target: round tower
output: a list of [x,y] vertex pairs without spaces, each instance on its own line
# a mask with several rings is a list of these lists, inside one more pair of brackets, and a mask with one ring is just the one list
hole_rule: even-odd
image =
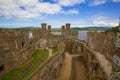
[[48,25],[48,31],[51,31],[51,25]]
[[118,25],[119,28],[119,32],[120,30],[120,15],[119,18],[119,27]]
[[65,27],[66,26],[62,25],[62,31],[65,31]]
[[69,31],[70,29],[70,23],[66,23],[66,30]]
[[41,29],[45,31],[46,30],[46,26],[47,24],[46,23],[42,23],[41,25]]

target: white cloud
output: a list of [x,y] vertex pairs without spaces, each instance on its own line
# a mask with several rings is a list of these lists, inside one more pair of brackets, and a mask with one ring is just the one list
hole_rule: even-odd
[[96,16],[91,17],[93,18],[93,26],[117,26],[118,24],[118,20],[116,18],[116,20],[108,18],[109,17],[103,16],[98,15]]
[[120,0],[113,0],[113,2],[120,2]]
[[95,6],[103,4],[107,2],[107,0],[92,0],[89,2],[89,6]]
[[33,11],[34,13],[36,11],[37,12],[49,14],[53,14],[58,13],[62,10],[61,6],[60,6],[57,4],[44,3],[40,3],[37,5],[36,6]]
[[[92,26],[101,27],[109,27],[113,26],[113,27],[118,25],[118,20],[116,19],[111,19],[107,17],[106,18],[102,18],[97,20],[98,19],[91,19],[93,18],[87,19],[83,19],[79,18],[73,19],[63,19],[55,20],[57,19],[47,20],[46,23],[51,24],[52,24],[52,27],[61,27],[61,25],[65,25],[65,23],[71,23],[71,27],[88,27]],[[101,17],[106,17],[104,16],[103,16]]]
[[[37,0],[0,0],[0,15],[4,16],[6,19],[12,19],[10,18],[15,19],[28,19],[35,18],[39,18],[42,16],[40,15],[47,14],[53,14],[60,13],[60,12],[62,9],[60,5],[56,4],[47,3],[47,2],[42,3]],[[24,9],[19,8],[22,6]]]
[[97,26],[106,26],[108,24],[104,21],[93,21],[93,24]]
[[103,20],[108,19],[108,17],[99,15],[96,15],[92,16],[92,19],[95,20]]
[[86,1],[84,0],[54,0],[58,2],[58,4],[62,5],[63,6],[72,6],[78,4],[84,3]]
[[27,6],[25,7],[30,6],[36,6],[34,5],[38,3],[38,0],[13,0],[14,2],[15,3],[22,6]]
[[118,25],[117,20],[101,20],[99,21],[93,21],[93,25],[98,26],[117,26]]
[[79,14],[79,10],[75,9],[71,9],[67,11],[62,11],[60,12],[66,15],[73,14]]
[[[61,0],[57,1],[60,3],[54,3],[44,2],[40,2],[37,0],[0,0],[0,16],[4,16],[7,19],[29,19],[38,18],[42,18],[43,14],[54,14],[61,13],[66,15],[73,14],[78,14],[79,12],[79,10],[75,9],[71,9],[67,11],[66,11],[62,8],[62,4],[67,6],[68,4],[68,6],[82,3],[83,2],[85,1],[83,0]],[[44,0],[40,0],[42,1]]]

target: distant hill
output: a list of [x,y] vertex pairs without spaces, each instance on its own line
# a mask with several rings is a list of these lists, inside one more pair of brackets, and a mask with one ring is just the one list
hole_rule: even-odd
[[73,30],[81,30],[86,31],[84,30],[89,31],[105,31],[112,28],[113,27],[85,27],[81,28],[79,27],[70,28]]
[[106,32],[112,32],[116,33],[119,32],[119,26],[115,27],[110,28],[112,29],[108,29],[104,32],[108,33]]
[[1,29],[26,29],[30,30],[35,29],[40,29],[40,27],[25,27],[13,28],[2,28],[4,27],[0,28]]
[[[75,30],[88,31],[104,31],[112,29],[114,27],[82,27],[84,28],[78,27],[72,27],[71,30]],[[34,29],[39,30],[41,28],[39,27],[20,27],[18,28],[0,28],[1,29],[26,29],[33,30]],[[61,31],[61,28],[52,28],[52,31]]]

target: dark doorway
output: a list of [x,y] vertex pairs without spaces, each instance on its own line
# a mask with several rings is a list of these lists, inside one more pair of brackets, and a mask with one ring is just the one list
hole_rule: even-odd
[[32,44],[31,40],[30,43],[31,44]]
[[22,43],[22,47],[24,47],[25,43],[23,41]]
[[4,65],[1,65],[0,68],[0,74],[3,70],[4,72]]
[[99,69],[98,68],[98,63],[95,63],[95,70]]

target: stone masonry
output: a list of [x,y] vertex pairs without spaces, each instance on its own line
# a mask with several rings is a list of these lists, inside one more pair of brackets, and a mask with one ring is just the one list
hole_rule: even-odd
[[[68,52],[71,54],[76,54],[80,56],[80,60],[84,65],[89,75],[89,80],[97,80],[95,79],[102,80],[119,80],[120,66],[120,51],[119,49],[115,47],[116,36],[117,35],[113,33],[95,32],[88,32],[87,34],[87,38],[88,38],[86,42],[79,41],[77,37],[78,35],[78,31],[72,31],[70,28],[70,23],[66,23],[66,25],[64,26],[62,26],[62,31],[61,29],[62,35],[60,36],[55,36],[50,33],[51,31],[51,26],[46,24],[47,23],[42,23],[41,25],[41,29],[35,29],[31,30],[25,29],[0,29],[0,76],[5,73],[14,68],[16,68],[23,65],[27,62],[32,58],[32,54],[36,49],[41,48],[45,49],[49,47],[53,47],[63,52],[60,52],[51,57],[45,62],[43,63],[36,73],[31,76],[30,76],[28,80],[57,80],[58,78],[59,72],[61,68],[62,64],[62,60],[64,59],[64,52]],[[64,48],[63,46],[64,44]]]

